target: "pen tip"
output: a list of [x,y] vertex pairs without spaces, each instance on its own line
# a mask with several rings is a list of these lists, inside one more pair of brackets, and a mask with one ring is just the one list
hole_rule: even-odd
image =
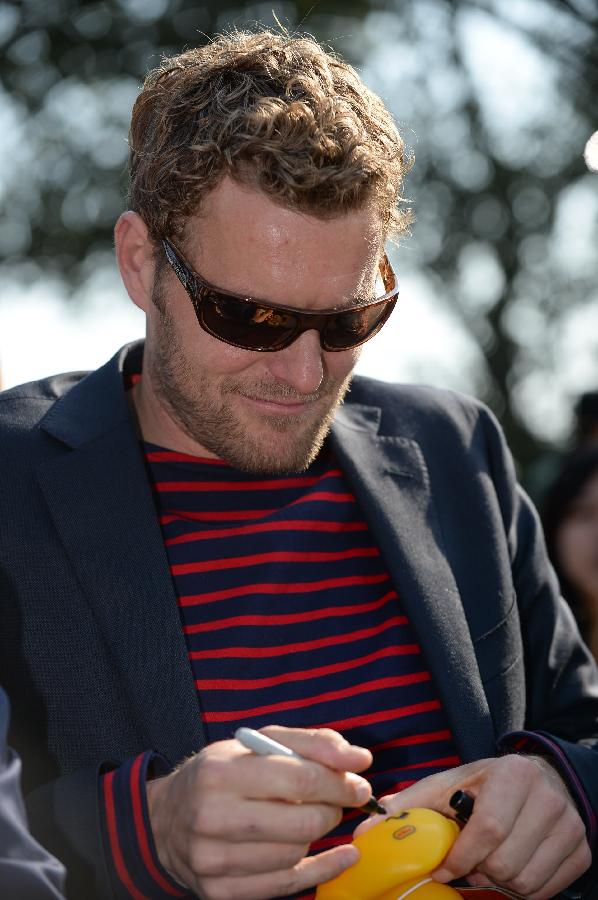
[[384,806],[382,806],[376,798],[372,796],[364,808],[367,812],[372,813],[383,815],[387,815],[387,811]]

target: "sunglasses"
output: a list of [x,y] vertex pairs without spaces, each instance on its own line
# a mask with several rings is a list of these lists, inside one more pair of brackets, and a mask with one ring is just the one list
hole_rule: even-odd
[[167,259],[192,302],[198,322],[202,329],[219,340],[243,349],[268,352],[286,348],[304,332],[313,329],[319,332],[321,348],[326,351],[342,351],[357,347],[375,335],[387,321],[396,303],[399,292],[395,274],[385,253],[378,267],[386,293],[378,299],[324,312],[318,311],[304,311],[232,293],[213,286],[194,271],[169,241],[164,239],[162,243]]

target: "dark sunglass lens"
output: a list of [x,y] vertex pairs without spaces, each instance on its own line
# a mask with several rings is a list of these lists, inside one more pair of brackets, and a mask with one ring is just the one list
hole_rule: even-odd
[[382,326],[390,314],[394,306],[394,301],[374,304],[345,313],[341,313],[334,317],[326,327],[323,334],[323,344],[326,349],[348,349],[359,345],[374,335]]
[[201,316],[207,330],[215,336],[234,345],[248,349],[262,350],[275,349],[285,345],[296,330],[297,324],[295,317],[285,312],[260,306],[255,303],[213,291],[202,292],[200,304]]

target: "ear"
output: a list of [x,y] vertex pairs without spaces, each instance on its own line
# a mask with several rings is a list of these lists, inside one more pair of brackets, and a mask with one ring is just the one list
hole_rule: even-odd
[[114,230],[116,256],[122,280],[129,295],[135,304],[144,311],[148,311],[151,301],[151,293],[154,277],[154,267],[153,246],[146,225],[138,214],[132,211],[127,211],[120,215]]

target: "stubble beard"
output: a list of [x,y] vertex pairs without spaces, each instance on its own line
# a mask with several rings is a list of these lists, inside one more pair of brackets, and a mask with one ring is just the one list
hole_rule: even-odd
[[[208,373],[192,371],[177,334],[174,321],[162,304],[156,303],[160,316],[160,328],[154,336],[150,373],[156,393],[170,416],[189,437],[214,455],[240,470],[256,474],[289,474],[305,471],[317,456],[329,432],[336,409],[342,402],[349,387],[351,374],[340,383],[326,375],[317,392],[309,396],[299,395],[285,383],[265,380],[249,381],[232,376],[219,380],[219,397],[214,396],[212,380]],[[227,397],[233,399],[236,395],[271,401],[308,401],[307,412],[293,416],[264,413],[253,415],[254,429],[249,429],[235,412],[232,403],[225,402]],[[324,397],[329,401],[323,413],[309,412],[311,403],[322,410]]]

